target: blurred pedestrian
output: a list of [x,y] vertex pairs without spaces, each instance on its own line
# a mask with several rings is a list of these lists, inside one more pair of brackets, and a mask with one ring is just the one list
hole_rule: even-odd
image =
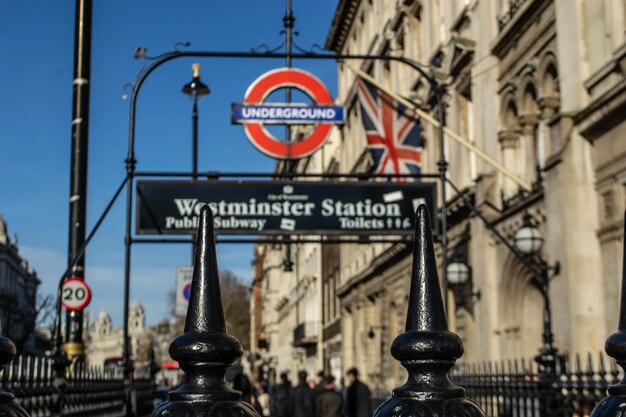
[[325,376],[324,371],[318,371],[315,378],[315,387],[314,389],[316,394],[324,390],[324,382]]
[[233,389],[242,393],[242,397],[243,401],[250,403],[251,401],[252,389],[249,378],[243,373],[239,373],[234,376],[233,381]]
[[281,373],[279,377],[280,379],[280,383],[273,387],[270,397],[270,413],[272,417],[291,417],[292,408],[291,403],[292,387],[290,382],[286,373]]
[[160,380],[157,385],[155,389],[155,393],[153,403],[154,408],[158,407],[161,404],[168,401],[168,397],[169,389],[167,385],[167,381],[163,380]]
[[307,371],[301,370],[298,374],[298,385],[292,389],[292,404],[293,410],[292,417],[314,417],[314,394],[307,382]]
[[270,417],[270,397],[264,385],[262,384],[258,384],[256,398],[255,402],[256,404],[255,408],[262,416],[266,417]]
[[331,375],[325,377],[323,384],[324,384],[323,390],[318,393],[315,398],[315,413],[316,417],[343,417],[343,409],[344,411],[343,399],[340,393],[336,391],[335,378]]
[[372,417],[371,396],[370,391],[366,384],[365,384],[358,379],[358,372],[357,368],[350,368],[346,374],[346,380],[349,385],[346,392],[346,417]]

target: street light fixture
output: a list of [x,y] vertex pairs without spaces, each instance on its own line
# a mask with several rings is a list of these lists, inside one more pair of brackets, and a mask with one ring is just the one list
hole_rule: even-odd
[[458,261],[454,261],[448,265],[446,270],[448,282],[452,285],[461,285],[465,283],[469,278],[470,274],[469,267],[465,263]]
[[514,236],[514,239],[516,247],[520,252],[527,256],[533,256],[540,252],[544,242],[544,239],[539,229],[531,224],[531,215],[527,212],[524,214],[522,227],[518,229]]
[[560,271],[560,265],[558,262],[551,266],[538,255],[542,248],[544,242],[544,238],[538,228],[532,224],[530,214],[526,212],[523,218],[523,222],[521,228],[514,234],[514,241],[516,249],[521,253],[527,268],[533,275],[533,279],[541,291],[544,299],[543,326],[543,345],[535,359],[540,364],[544,366],[546,374],[551,375],[555,373],[557,349],[553,345],[554,339],[552,329],[550,300],[549,295],[549,282],[552,277],[558,275]]
[[192,124],[192,164],[193,180],[197,179],[198,175],[198,111],[197,104],[200,98],[211,93],[209,87],[200,80],[200,72],[201,64],[197,63],[192,64],[193,73],[193,77],[191,81],[183,86],[182,91],[185,94],[189,96],[193,99]]
[[452,288],[454,293],[456,308],[465,305],[470,311],[473,304],[472,301],[476,300],[480,300],[480,291],[474,292],[472,288],[468,288],[465,284],[470,280],[471,274],[470,268],[463,262],[459,260],[455,260],[446,266],[446,274],[448,282]]

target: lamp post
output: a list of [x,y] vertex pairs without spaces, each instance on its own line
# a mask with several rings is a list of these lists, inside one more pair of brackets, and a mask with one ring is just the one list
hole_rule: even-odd
[[199,99],[211,93],[209,87],[200,80],[200,72],[201,64],[197,63],[192,64],[193,73],[193,77],[191,81],[183,86],[182,91],[185,94],[191,97],[193,101],[192,120],[192,167],[193,179],[196,180],[198,176],[198,106],[197,106]]
[[544,242],[544,238],[538,228],[532,224],[530,214],[526,212],[523,218],[522,228],[518,229],[514,236],[515,247],[522,255],[528,268],[533,275],[533,279],[541,290],[544,300],[542,345],[534,361],[541,365],[539,376],[540,388],[543,392],[540,403],[541,416],[552,416],[556,408],[555,390],[551,387],[556,380],[556,360],[557,350],[553,345],[554,340],[552,326],[549,290],[550,272],[553,276],[558,275],[561,266],[558,262],[551,266],[539,256]]
[[367,334],[368,338],[373,341],[376,336],[375,328],[379,330],[379,352],[380,358],[379,367],[379,377],[380,383],[377,389],[377,395],[381,396],[385,394],[386,390],[384,387],[384,367],[383,360],[385,351],[384,346],[383,332],[385,332],[387,328],[383,325],[378,326],[371,326]]
[[[211,93],[209,87],[200,80],[200,72],[201,64],[197,63],[192,64],[193,73],[193,77],[191,81],[183,86],[182,92],[187,95],[193,100],[192,121],[192,179],[195,181],[198,177],[198,100]],[[192,253],[191,251],[192,263],[195,256],[195,244],[192,243]],[[196,239],[194,234],[191,241],[195,243]]]
[[540,348],[539,355],[534,359],[546,368],[546,372],[550,372],[554,371],[557,349],[553,346],[554,339],[552,329],[551,310],[550,303],[549,290],[550,272],[553,272],[553,276],[558,274],[560,270],[560,265],[558,262],[552,267],[538,255],[543,246],[544,239],[538,228],[531,223],[531,215],[527,212],[524,214],[522,227],[518,229],[514,236],[515,247],[521,253],[532,268],[529,268],[533,274],[533,278],[541,290],[544,300],[543,325],[543,346]]

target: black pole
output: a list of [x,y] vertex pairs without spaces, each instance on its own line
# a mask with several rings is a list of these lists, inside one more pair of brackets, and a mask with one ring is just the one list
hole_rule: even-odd
[[[445,114],[445,105],[443,99],[443,91],[440,84],[436,83],[433,87],[437,105],[438,119],[440,125],[438,131],[439,146],[440,150],[439,155],[438,167],[442,201],[440,215],[440,239],[442,254],[442,288],[444,300],[444,308],[447,315],[448,310],[448,289],[447,272],[448,258],[447,215],[447,194],[446,190],[447,180],[447,163],[445,155],[445,134],[444,130],[446,125]],[[434,74],[431,80],[435,80]]]
[[198,108],[197,104],[198,100],[197,95],[194,95],[193,101],[194,99],[192,114],[192,167],[193,179],[197,181],[198,175]]
[[[72,131],[72,147],[70,185],[70,205],[69,228],[68,263],[72,260],[85,241],[86,233],[87,170],[88,156],[89,87],[91,52],[92,0],[76,0],[75,33],[73,96]],[[83,331],[83,311],[67,311],[66,316],[66,342],[63,346],[64,351],[71,357],[80,357],[84,356]],[[69,273],[74,277],[85,278],[84,259],[82,255]]]
[[553,344],[553,339],[550,302],[549,293],[549,270],[548,266],[545,262],[540,260],[538,266],[541,270],[541,274],[538,278],[541,282],[540,286],[544,300],[542,346],[534,360],[540,365],[538,376],[540,389],[542,393],[540,404],[540,413],[541,417],[550,417],[556,414],[557,408],[557,393],[554,388],[558,378],[556,371],[557,359],[557,350]]

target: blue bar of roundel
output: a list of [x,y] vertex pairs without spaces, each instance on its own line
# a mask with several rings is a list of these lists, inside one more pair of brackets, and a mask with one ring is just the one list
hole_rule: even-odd
[[301,124],[324,123],[340,124],[344,122],[344,108],[340,106],[295,105],[285,104],[274,104],[250,105],[238,103],[232,103],[231,108],[231,122],[234,124],[251,123],[255,122],[281,124]]

